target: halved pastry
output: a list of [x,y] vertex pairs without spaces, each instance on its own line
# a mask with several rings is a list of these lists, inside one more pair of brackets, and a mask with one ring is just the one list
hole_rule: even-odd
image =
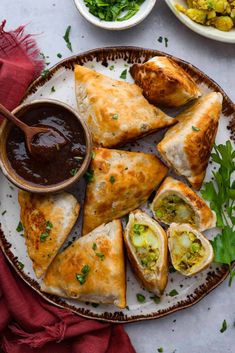
[[90,172],[91,177],[87,185],[85,201],[84,206],[83,235],[88,233],[101,224],[122,217],[146,202],[151,193],[160,183],[167,173],[167,169],[155,155],[138,152],[130,152],[118,150],[95,148],[93,151],[93,159],[90,166]]
[[191,76],[186,71],[170,58],[160,56],[156,56],[143,64],[135,64],[131,67],[130,71],[135,81],[135,83],[143,89],[143,93],[149,102],[155,105],[160,105],[168,107],[179,107],[191,100],[200,97],[201,93],[197,85]]
[[129,260],[137,278],[146,289],[158,295],[162,295],[167,284],[168,276],[168,260],[167,237],[165,232],[160,225],[145,213],[139,210],[137,210],[129,214],[129,220],[124,235],[124,239],[127,250]]
[[71,231],[78,217],[80,209],[80,206],[76,199],[73,195],[64,192],[59,194],[49,195],[41,196],[43,195],[28,193],[23,191],[19,191],[18,199],[20,206],[20,218],[24,228],[24,233],[28,254],[33,263],[33,268],[37,278],[43,277],[48,267],[67,238]]
[[164,113],[159,109],[150,104],[144,97],[140,88],[134,84],[126,83],[128,82],[118,81],[87,68],[83,66],[75,65],[75,77],[77,104],[78,111],[85,120],[91,132],[94,144],[103,147],[112,147],[126,143],[128,141],[138,138],[156,131],[162,128],[175,124],[177,121]]
[[222,106],[222,97],[221,93],[212,92],[200,98],[190,107],[177,116],[178,124],[167,131],[162,141],[156,146],[161,155],[168,165],[174,169],[179,175],[182,175],[187,178],[191,185],[197,190],[199,190],[205,177],[206,170],[217,131],[220,114]]
[[214,255],[212,246],[209,241],[204,235],[188,224],[180,224],[172,223],[167,232],[168,238],[168,243],[172,264],[174,268],[182,274],[186,276],[190,276],[194,275],[199,272],[208,267],[213,260]]
[[118,219],[97,228],[85,236],[78,239],[70,246],[61,253],[57,255],[47,272],[41,287],[42,291],[54,294],[58,296],[96,303],[113,304],[123,309],[126,305],[125,259],[124,258],[122,232],[121,222]]
[[159,188],[153,201],[151,207],[154,217],[159,221],[169,225],[174,222],[179,224],[184,223],[188,223],[193,226],[202,231],[216,226],[216,216],[215,212],[211,210],[204,200],[197,195],[192,189],[182,182],[171,177],[167,177]]

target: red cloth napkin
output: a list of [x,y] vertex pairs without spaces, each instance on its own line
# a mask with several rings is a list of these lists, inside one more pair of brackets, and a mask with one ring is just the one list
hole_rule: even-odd
[[[8,264],[0,249],[0,341],[3,351],[7,353],[118,353],[136,353],[130,341],[122,326],[109,324],[83,318],[69,311],[57,308],[47,302],[28,286],[24,283]],[[37,60],[39,51],[34,40],[31,35],[24,35],[24,26],[8,33],[4,31],[5,20],[0,27],[0,102],[9,109],[13,109],[20,101],[30,82],[40,74],[44,64],[41,60]]]

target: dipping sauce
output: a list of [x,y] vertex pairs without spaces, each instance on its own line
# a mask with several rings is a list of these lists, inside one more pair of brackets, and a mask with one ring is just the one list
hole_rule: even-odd
[[18,127],[13,126],[8,136],[6,144],[6,150],[9,161],[12,167],[19,176],[30,183],[45,186],[58,184],[76,175],[82,164],[86,154],[86,145],[85,134],[82,126],[74,115],[63,107],[58,107],[44,104],[46,105],[36,107],[25,113],[22,119],[25,123],[31,126],[39,125],[53,128],[64,136],[67,141],[67,143],[58,149],[53,160],[47,160],[47,158],[40,159],[38,155],[36,159],[30,154],[27,148],[24,133]]

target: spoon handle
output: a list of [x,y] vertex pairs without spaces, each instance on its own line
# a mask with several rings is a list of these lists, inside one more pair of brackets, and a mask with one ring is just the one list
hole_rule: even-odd
[[21,129],[24,131],[27,130],[28,126],[25,124],[20,120],[12,114],[0,103],[0,114],[2,114],[5,118],[9,120],[16,125]]

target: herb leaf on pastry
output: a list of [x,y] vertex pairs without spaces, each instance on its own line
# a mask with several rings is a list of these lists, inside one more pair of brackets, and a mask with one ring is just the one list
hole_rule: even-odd
[[121,222],[118,219],[97,228],[85,236],[78,239],[62,252],[58,254],[48,269],[41,287],[42,291],[63,297],[76,299],[81,301],[97,303],[113,304],[121,308],[125,308],[126,304],[125,262],[124,258],[122,232]]
[[177,174],[184,176],[195,189],[199,190],[204,179],[211,152],[215,139],[217,131],[220,114],[222,106],[222,93],[212,92],[200,98],[190,107],[185,110],[177,116],[178,124],[167,131],[163,139],[157,146],[157,148],[161,156],[168,165],[175,170]]
[[75,85],[78,111],[85,120],[91,132],[93,141],[96,146],[107,147],[112,147],[125,144],[127,142],[144,136],[176,123],[176,119],[170,117],[160,110],[149,103],[142,94],[142,90],[137,85],[115,80],[83,66],[75,65]]
[[168,170],[158,158],[154,155],[140,152],[130,152],[119,150],[96,148],[93,151],[93,157],[88,174],[92,176],[88,180],[84,205],[83,236],[101,224],[122,217],[146,202],[151,193],[160,183],[166,175]]
[[135,64],[129,69],[135,81],[135,83],[143,89],[143,93],[147,100],[151,103],[158,106],[158,105],[168,107],[179,107],[185,104],[191,100],[200,97],[201,93],[196,83],[190,75],[181,67],[171,59],[163,56],[157,56],[152,58],[143,64]]
[[167,177],[161,185],[156,194],[153,200],[151,207],[154,216],[157,220],[166,224],[177,223],[188,223],[202,231],[216,226],[216,213],[210,209],[206,202],[195,193],[192,189],[182,182],[171,177]]
[[194,275],[209,266],[212,261],[214,257],[212,245],[211,246],[210,242],[204,235],[188,224],[180,224],[172,223],[167,231],[168,239],[168,243],[172,264],[177,271],[186,276],[190,276]]
[[33,263],[33,268],[37,278],[43,277],[48,267],[67,238],[77,220],[80,210],[80,206],[76,199],[73,195],[64,192],[52,195],[44,195],[34,194],[19,190],[18,200],[20,205],[20,215],[21,221],[24,227],[24,233],[28,254]]
[[129,220],[124,233],[124,239],[129,260],[137,278],[146,289],[158,295],[162,295],[167,284],[168,276],[167,236],[162,227],[155,221],[145,213],[140,210],[137,210],[129,214]]

